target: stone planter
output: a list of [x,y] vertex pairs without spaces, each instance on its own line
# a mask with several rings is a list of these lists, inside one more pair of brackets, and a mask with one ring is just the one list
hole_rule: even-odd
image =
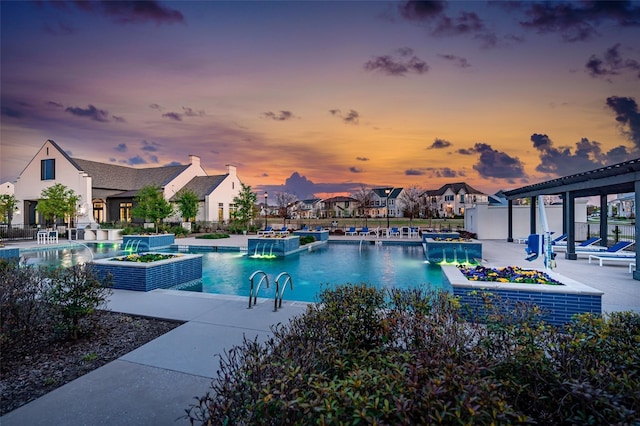
[[175,234],[160,234],[158,235],[127,235],[123,236],[123,250],[139,252],[153,250],[167,247],[174,243],[175,239]]
[[299,236],[311,236],[315,237],[316,241],[328,241],[329,237],[329,230],[322,230],[318,231],[312,230],[297,230],[293,232],[293,234]]
[[112,274],[113,288],[118,289],[140,291],[149,291],[160,288],[165,289],[180,286],[189,286],[202,279],[202,255],[196,254],[180,254],[173,258],[145,263],[114,260],[114,258],[94,260],[93,264],[98,275],[102,280],[108,274]]
[[265,237],[249,238],[248,241],[247,252],[249,256],[271,258],[282,257],[292,253],[297,252],[300,247],[298,234],[282,238],[276,237]]
[[[441,264],[462,264],[477,263],[476,259],[482,259],[482,244],[476,240],[463,241],[455,240],[451,241],[437,240],[433,238],[422,238],[425,245],[425,256],[430,263]],[[440,238],[447,238],[445,237],[437,237]]]
[[505,308],[518,302],[537,305],[547,312],[543,317],[546,322],[555,325],[563,325],[570,321],[573,315],[581,313],[601,314],[602,310],[601,298],[604,293],[579,282],[551,271],[546,273],[552,278],[562,283],[561,285],[524,284],[477,281],[469,281],[456,266],[447,265],[442,267],[442,278],[445,289],[452,286],[454,295],[459,297],[461,303],[482,314],[484,310],[482,298],[477,294],[483,292],[498,296],[504,301],[508,302]]

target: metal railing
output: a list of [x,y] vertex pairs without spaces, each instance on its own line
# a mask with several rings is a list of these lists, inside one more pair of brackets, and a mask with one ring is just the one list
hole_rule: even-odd
[[37,233],[39,229],[28,225],[15,225],[0,224],[0,238],[5,241],[10,240],[35,240]]
[[[635,241],[636,237],[635,230],[635,225],[619,224],[608,224],[607,229],[607,234],[606,238],[608,243],[612,243],[614,244],[620,241]],[[594,237],[602,237],[600,234],[600,223],[580,223],[576,222],[576,240],[585,240]]]

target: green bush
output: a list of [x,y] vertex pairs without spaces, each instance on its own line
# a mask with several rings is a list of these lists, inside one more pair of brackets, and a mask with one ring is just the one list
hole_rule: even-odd
[[48,282],[46,278],[47,270],[43,268],[20,265],[17,260],[10,260],[0,259],[0,346],[11,345],[17,340],[27,338],[47,327],[49,318],[47,306],[42,299],[48,288]]
[[70,267],[53,270],[50,275],[50,288],[47,292],[47,299],[51,306],[53,314],[57,321],[58,331],[62,331],[73,339],[77,339],[81,333],[80,320],[90,315],[98,308],[106,304],[108,297],[111,293],[111,276],[101,282],[90,264],[79,264]]
[[214,234],[206,234],[197,236],[194,238],[201,239],[217,239],[230,238],[229,234],[223,233],[216,233]]
[[272,337],[265,342],[247,341],[221,356],[219,371],[210,391],[186,411],[192,424],[449,424],[633,424],[640,421],[640,314],[616,313],[605,319],[591,315],[579,316],[564,329],[548,326],[538,320],[538,308],[520,305],[513,316],[488,315],[484,323],[468,321],[468,313],[455,297],[445,292],[433,292],[422,289],[382,291],[363,285],[347,285],[321,291],[317,304],[309,306],[305,314],[273,328]]
[[300,236],[299,241],[300,246],[315,242],[316,240],[316,238],[315,237],[311,235],[306,235],[308,236]]

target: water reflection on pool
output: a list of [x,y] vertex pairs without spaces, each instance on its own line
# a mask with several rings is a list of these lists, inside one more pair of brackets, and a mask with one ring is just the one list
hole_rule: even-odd
[[[366,283],[381,288],[408,288],[423,286],[435,289],[442,288],[441,266],[428,264],[421,245],[394,245],[346,244],[330,243],[281,258],[254,258],[246,253],[234,252],[200,252],[203,256],[203,268],[202,291],[208,293],[245,296],[249,294],[249,275],[258,270],[264,271],[272,283],[281,272],[287,272],[293,277],[294,289],[286,289],[285,300],[314,301],[321,287],[347,283]],[[71,266],[72,264],[90,261],[92,256],[97,259],[121,254],[120,246],[116,244],[90,244],[91,252],[84,246],[77,246],[70,248],[42,250],[20,253],[28,264]],[[275,297],[275,285],[267,288],[263,285],[260,290],[259,297]]]

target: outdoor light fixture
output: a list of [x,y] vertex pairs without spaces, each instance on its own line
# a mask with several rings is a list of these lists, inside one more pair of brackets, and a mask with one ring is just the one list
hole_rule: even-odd
[[267,213],[268,215],[267,206],[267,202],[268,194],[266,191],[264,194],[264,200],[265,218],[265,231],[267,227]]
[[387,188],[386,190],[385,188],[386,198],[386,207],[387,225],[387,229],[391,228],[390,227],[389,216],[389,197],[393,190],[393,188]]

